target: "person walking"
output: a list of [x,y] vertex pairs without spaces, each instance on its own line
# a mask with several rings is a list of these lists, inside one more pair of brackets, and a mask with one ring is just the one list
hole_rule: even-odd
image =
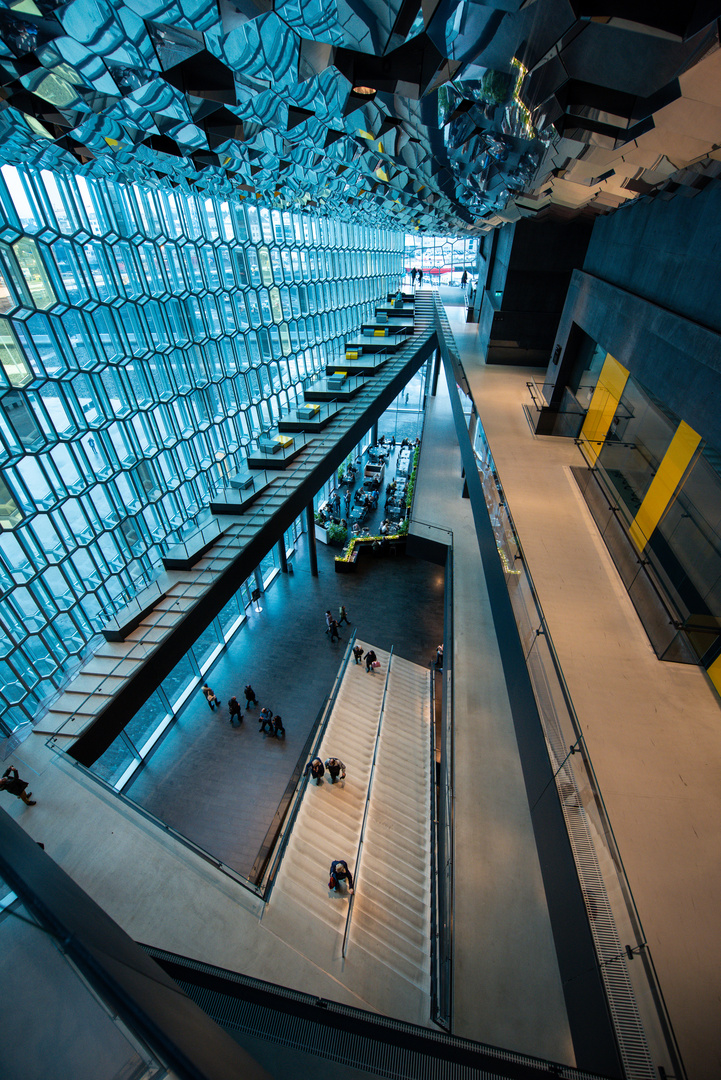
[[468,281],[468,275],[466,270],[464,270],[461,281],[461,287],[465,289],[466,286]]
[[367,651],[364,658],[366,665],[366,673],[370,672],[372,669],[372,665],[377,661],[377,657],[374,651],[372,649]]
[[330,635],[332,617],[330,609],[325,611],[326,629],[326,633]]
[[246,700],[246,709],[250,708],[251,704],[257,704],[257,699],[252,687],[250,684],[245,686],[244,692]]
[[348,618],[346,609],[344,605],[340,605],[339,614],[338,626],[342,625],[344,622],[350,625],[350,621]]
[[311,779],[315,780],[317,785],[321,785],[325,770],[324,765],[321,759],[317,757],[308,762],[304,771],[304,776],[310,774]]
[[422,283],[423,274],[423,270],[419,268],[418,273],[418,286],[420,287]]
[[352,875],[345,860],[335,860],[331,863],[330,872],[329,889],[337,891],[341,882],[346,881],[348,885],[348,893],[352,895],[354,891]]
[[331,644],[335,639],[340,640],[340,636],[338,626],[338,622],[333,618],[331,618],[330,622],[330,626]]
[[272,734],[277,738],[285,738],[285,731],[281,716],[276,714],[273,719],[273,730]]
[[201,689],[212,711],[214,711],[215,707],[221,705],[221,704],[214,692],[207,684],[204,684]]
[[25,792],[29,782],[20,780],[17,768],[13,766],[9,766],[0,780],[0,790],[7,791],[23,801],[26,805],[31,806],[36,805],[36,800],[31,799],[32,792]]
[[273,712],[267,707],[263,707],[260,712],[259,717],[259,732],[264,731],[271,734],[273,733]]
[[363,656],[363,649],[360,645],[356,645],[353,649],[353,654],[356,665],[360,664]]
[[414,266],[411,270],[411,282],[413,288],[415,285],[416,276],[417,272],[415,267]]
[[236,720],[238,725],[242,722],[243,718],[240,705],[236,697],[234,696],[229,699],[228,705],[229,713],[229,721],[231,725],[235,726]]
[[346,767],[340,759],[335,757],[330,757],[324,762],[325,769],[329,774],[331,778],[331,783],[335,783],[339,777],[344,780],[346,777]]

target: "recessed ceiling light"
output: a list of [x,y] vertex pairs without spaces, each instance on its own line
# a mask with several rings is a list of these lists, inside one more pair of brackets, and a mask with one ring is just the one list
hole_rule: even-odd
[[376,89],[369,87],[360,85],[353,87],[353,93],[364,96],[372,96],[376,94]]

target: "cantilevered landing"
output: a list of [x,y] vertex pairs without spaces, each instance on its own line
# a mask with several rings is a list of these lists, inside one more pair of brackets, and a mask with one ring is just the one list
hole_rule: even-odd
[[323,405],[310,403],[307,408],[299,407],[281,416],[277,426],[279,432],[289,432],[293,433],[304,432],[311,434],[322,430],[334,417],[338,411],[338,406],[332,403]]
[[331,379],[333,385],[329,386],[327,378],[320,378],[304,390],[304,399],[310,402],[336,400],[341,401],[349,401],[363,386],[366,380],[363,376],[350,375],[339,383]]
[[389,334],[381,336],[362,335],[356,338],[346,341],[346,350],[362,350],[365,352],[394,352],[401,348],[407,341],[407,336],[403,335]]
[[292,437],[279,435],[277,444],[280,448],[276,451],[264,448],[263,440],[258,440],[257,447],[249,451],[247,459],[247,464],[250,469],[282,470],[296,458],[312,438],[312,436],[300,433]]
[[399,335],[409,334],[413,332],[413,317],[411,313],[410,319],[393,319],[389,318],[388,321],[375,321],[371,323],[362,324],[361,329],[365,337],[365,331],[375,332],[385,330],[388,334]]
[[395,307],[388,305],[376,306],[376,312],[379,314],[387,314],[388,316],[401,317],[412,320],[414,316],[414,309],[413,305],[405,305],[402,307]]
[[[326,374],[331,376],[336,372],[345,372],[350,376],[372,375],[381,370],[390,358],[381,351],[360,353],[358,357],[349,359],[344,356],[340,356],[335,360],[326,364]],[[375,339],[379,341],[384,339]]]

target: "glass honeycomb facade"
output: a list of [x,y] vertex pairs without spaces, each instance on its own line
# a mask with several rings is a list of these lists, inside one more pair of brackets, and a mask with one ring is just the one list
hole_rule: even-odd
[[102,623],[153,576],[166,549],[207,515],[206,503],[241,466],[251,443],[302,398],[302,390],[402,277],[403,235],[305,213],[272,210],[236,196],[227,198],[167,185],[157,187],[4,165],[0,171],[0,576],[0,723],[5,734],[33,718],[89,648]]

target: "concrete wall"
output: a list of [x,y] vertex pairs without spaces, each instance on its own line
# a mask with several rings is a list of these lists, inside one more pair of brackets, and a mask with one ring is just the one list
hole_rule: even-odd
[[572,272],[582,265],[592,227],[585,219],[568,223],[550,220],[541,222],[524,220],[500,230],[494,259],[490,270],[487,288],[487,300],[495,310],[487,336],[482,341],[488,363],[530,364],[545,368],[552,348]]
[[721,451],[721,306],[717,297],[721,275],[721,188],[710,187],[693,197],[678,195],[669,201],[641,202],[596,221],[583,269],[573,273],[555,343],[561,346],[560,358],[548,367],[545,386],[547,399],[554,408],[560,403],[564,387],[572,383],[577,362],[578,328],[598,342],[631,372],[633,377],[713,446]]
[[668,201],[661,198],[633,204],[596,221],[583,268],[586,272],[708,328],[721,332],[721,305],[719,301],[719,283],[721,279],[721,187],[714,184],[701,191],[689,188]]

